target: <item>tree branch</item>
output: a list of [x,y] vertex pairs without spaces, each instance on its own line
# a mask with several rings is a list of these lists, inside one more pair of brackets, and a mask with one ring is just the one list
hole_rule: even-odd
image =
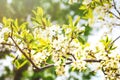
[[10,38],[11,38],[15,45],[19,50],[26,58],[33,66],[34,68],[39,69],[34,63],[27,55],[18,45],[15,41],[11,35]]
[[[37,71],[42,71],[48,68],[55,67],[55,65],[54,64],[51,64],[47,65],[38,69],[34,69],[34,71],[39,72]],[[82,61],[91,62],[98,62],[98,63],[102,61],[100,58],[100,60],[90,59],[86,59]],[[68,61],[70,62],[66,62],[65,65],[68,65],[74,62],[72,61]]]
[[18,49],[26,58],[32,65],[34,68],[39,69],[39,67],[37,67],[33,61],[32,62],[31,58],[28,57],[26,53],[22,50],[16,42],[13,37],[13,26],[12,28],[13,23],[11,22],[10,26],[11,28],[11,32],[9,36],[15,45]]

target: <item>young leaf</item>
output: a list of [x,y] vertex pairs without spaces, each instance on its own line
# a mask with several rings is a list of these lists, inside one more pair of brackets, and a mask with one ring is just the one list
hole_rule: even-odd
[[21,63],[19,67],[18,65],[18,69],[19,69],[24,66],[27,62],[27,60],[25,60],[22,64]]
[[40,7],[38,7],[37,10],[37,15],[40,15],[38,16],[43,17],[43,15],[44,13],[42,8]]
[[74,25],[75,27],[77,25],[80,19],[80,16],[77,16],[79,17],[75,20]]
[[79,35],[78,39],[80,43],[81,42],[83,44],[85,44],[85,40],[81,37]]

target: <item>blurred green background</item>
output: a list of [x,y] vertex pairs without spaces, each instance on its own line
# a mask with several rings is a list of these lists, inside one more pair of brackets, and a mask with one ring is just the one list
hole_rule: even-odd
[[59,24],[62,24],[67,22],[67,15],[75,16],[76,15],[81,15],[79,8],[80,4],[82,1],[82,0],[78,2],[71,5],[68,2],[68,0],[0,0],[0,21],[1,21],[3,16],[7,16],[5,17],[16,19],[16,18],[20,20],[21,21],[25,21],[27,19],[28,15],[32,15],[32,10],[37,9],[35,8],[39,6],[42,7],[46,14],[46,16],[47,16],[52,20],[50,21],[55,21],[57,24],[59,21]]

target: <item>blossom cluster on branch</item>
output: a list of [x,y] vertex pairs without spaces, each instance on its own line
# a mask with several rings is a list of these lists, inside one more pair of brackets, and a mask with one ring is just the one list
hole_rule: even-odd
[[[114,40],[109,39],[111,38],[105,37],[105,39],[101,39],[96,45],[93,45],[84,40],[82,36],[84,35],[85,29],[81,26],[76,25],[79,23],[80,17],[78,17],[74,22],[70,16],[69,17],[69,24],[60,26],[51,24],[51,23],[48,19],[44,17],[44,13],[42,9],[43,8],[38,7],[36,11],[33,11],[34,15],[36,15],[32,18],[32,22],[33,26],[29,27],[27,22],[23,23],[20,25],[17,20],[15,20],[3,18],[3,24],[1,29],[0,30],[0,43],[1,47],[5,46],[11,50],[10,56],[14,57],[13,58],[13,63],[17,69],[19,69],[27,63],[30,63],[35,71],[41,71],[50,67],[56,67],[56,70],[55,70],[58,75],[60,75],[64,74],[65,69],[64,71],[66,65],[69,65],[74,69],[72,70],[76,69],[80,71],[86,70],[89,64],[98,63],[97,68],[95,71],[100,70],[104,71],[102,72],[108,77],[106,78],[115,79],[119,78],[120,72],[120,68],[119,64],[120,60],[120,54],[115,52],[116,47],[117,48],[114,44],[114,43],[119,37]],[[20,62],[16,59],[19,57],[16,57],[17,55],[25,61]],[[85,8],[85,6],[84,6],[79,9],[81,9]],[[97,6],[93,6],[94,9]],[[90,10],[88,10],[88,14]]]

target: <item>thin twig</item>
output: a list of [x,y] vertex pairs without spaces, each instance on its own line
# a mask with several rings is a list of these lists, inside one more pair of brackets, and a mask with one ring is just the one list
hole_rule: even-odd
[[3,45],[14,46],[13,44],[3,42],[1,43],[0,44]]
[[119,15],[119,16],[118,16],[114,13],[108,10],[108,13],[110,13],[116,17],[118,19],[120,19],[120,16],[119,18],[120,14],[120,13],[116,6],[115,0],[113,0],[113,6],[115,10],[116,10]]
[[32,69],[36,72],[42,71],[49,68],[54,67],[54,64],[51,64],[47,65],[38,69]]
[[61,56],[64,58],[70,61],[72,61],[72,59],[70,58],[64,57],[66,56]]
[[13,61],[13,64],[18,58],[18,54]]
[[10,25],[11,29],[11,33],[10,36],[13,36],[13,24],[12,21]]
[[120,19],[120,17],[113,13],[114,12],[108,11],[107,12],[113,15],[118,19]]
[[120,76],[120,74],[116,74],[117,77]]
[[114,44],[120,37],[119,35],[117,38],[112,41],[110,45]]
[[103,71],[104,75],[108,75],[105,73],[104,66],[102,66],[102,67],[102,73]]
[[101,62],[102,60],[103,59],[98,60],[94,59],[86,59],[83,61],[90,62]]
[[120,24],[114,23],[111,25],[120,26]]
[[72,56],[76,62],[76,59],[74,55],[70,53],[67,53],[67,54]]
[[[34,71],[38,72],[39,71],[43,71],[43,70],[56,66],[54,64],[50,64],[48,65],[47,65],[38,69],[34,69]],[[72,61],[68,62],[67,61],[65,65],[68,65],[72,63]]]
[[116,6],[115,0],[113,0],[113,6],[115,10],[116,10],[120,17],[120,13]]

